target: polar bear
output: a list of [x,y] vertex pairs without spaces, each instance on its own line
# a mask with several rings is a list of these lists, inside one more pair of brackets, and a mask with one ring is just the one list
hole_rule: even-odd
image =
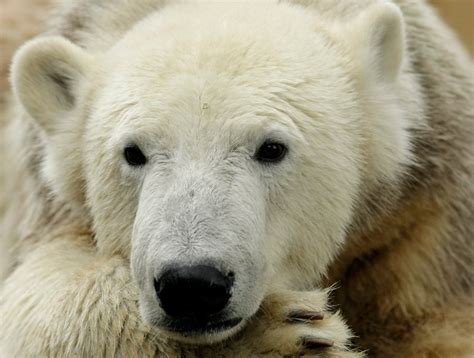
[[[25,45],[15,57],[11,74],[14,92],[25,113],[18,115],[10,130],[11,151],[29,156],[12,161],[15,183],[24,194],[20,233],[7,230],[8,235],[19,237],[13,253],[14,268],[2,286],[0,310],[4,323],[0,329],[0,349],[6,356],[96,356],[213,355],[234,353],[238,356],[319,354],[333,357],[362,355],[350,349],[351,332],[339,314],[328,311],[327,292],[313,289],[340,281],[335,298],[358,338],[354,341],[373,356],[467,355],[471,353],[470,295],[472,190],[468,184],[472,176],[472,82],[470,61],[451,34],[425,4],[409,0],[251,2],[83,1],[61,8],[50,33]],[[439,311],[449,319],[448,325],[440,321]],[[16,216],[7,223],[17,227]]]

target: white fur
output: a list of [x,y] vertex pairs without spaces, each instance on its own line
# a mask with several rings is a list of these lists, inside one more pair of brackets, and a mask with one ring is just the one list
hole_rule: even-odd
[[[170,5],[140,21],[108,49],[92,52],[59,38],[40,38],[24,46],[15,59],[13,80],[16,96],[44,131],[48,147],[42,171],[55,195],[73,206],[75,210],[90,219],[100,253],[118,253],[131,259],[133,273],[140,290],[141,313],[146,322],[158,323],[163,314],[154,294],[153,279],[169,264],[188,264],[209,260],[237,274],[229,312],[245,319],[253,316],[267,292],[279,287],[308,290],[319,280],[343,244],[356,207],[373,184],[396,181],[403,168],[411,159],[408,129],[411,125],[400,107],[400,79],[403,62],[404,34],[400,11],[392,4],[380,3],[349,23],[334,23],[300,7],[272,3],[181,3]],[[268,138],[287,144],[289,155],[279,164],[265,166],[253,159],[257,148]],[[124,147],[131,142],[138,144],[150,161],[142,168],[130,168],[122,156]],[[51,74],[68,79],[63,87],[52,80]]]

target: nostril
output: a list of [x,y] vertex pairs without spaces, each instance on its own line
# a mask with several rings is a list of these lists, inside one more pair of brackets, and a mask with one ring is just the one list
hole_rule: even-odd
[[203,317],[222,311],[230,299],[231,295],[231,290],[234,280],[234,273],[230,272],[229,274],[225,275],[215,268],[210,266],[200,265],[168,269],[159,279],[154,281],[156,293],[160,301],[160,305],[169,316],[180,317],[198,316]]

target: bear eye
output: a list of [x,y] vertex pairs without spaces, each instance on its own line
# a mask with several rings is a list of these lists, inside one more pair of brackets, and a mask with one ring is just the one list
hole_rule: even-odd
[[284,158],[288,151],[287,147],[280,143],[268,141],[261,145],[257,152],[255,156],[256,160],[266,163],[275,163],[279,162]]
[[127,147],[124,150],[124,156],[127,162],[130,166],[141,166],[147,163],[147,159],[143,153],[138,146],[134,145],[132,145]]

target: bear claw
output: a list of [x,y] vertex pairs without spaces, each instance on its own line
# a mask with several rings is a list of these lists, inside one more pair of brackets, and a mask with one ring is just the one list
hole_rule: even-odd
[[314,337],[312,336],[308,336],[310,337],[305,337],[301,338],[301,342],[304,348],[313,350],[316,349],[329,348],[333,346],[334,345],[334,341],[330,339]]
[[324,313],[320,312],[296,311],[289,314],[288,319],[289,322],[301,322],[312,321],[316,321],[324,319]]

